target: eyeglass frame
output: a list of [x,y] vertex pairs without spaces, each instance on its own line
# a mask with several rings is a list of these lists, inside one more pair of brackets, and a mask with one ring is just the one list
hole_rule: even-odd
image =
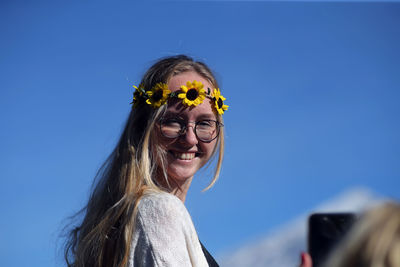
[[[194,124],[193,131],[197,139],[204,143],[209,143],[216,139],[219,136],[221,127],[224,127],[224,124],[216,120],[209,119],[205,119],[197,121],[187,121],[187,123],[184,119],[176,118],[161,118],[158,122],[161,134],[165,137],[171,139],[176,139],[186,134],[188,127],[189,124]],[[204,121],[212,121],[216,123],[216,131],[217,131],[216,135],[213,139],[209,140],[204,140],[200,138],[197,134],[196,126],[200,123]],[[162,126],[163,121],[167,120],[170,119],[176,119],[176,121],[180,124],[181,128],[180,132],[179,132],[178,136],[174,137],[171,137],[167,136],[163,133]]]

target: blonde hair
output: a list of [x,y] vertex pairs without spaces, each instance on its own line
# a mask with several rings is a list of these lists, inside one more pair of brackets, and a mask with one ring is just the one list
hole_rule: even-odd
[[[162,191],[167,189],[160,185],[155,178],[157,174],[157,168],[161,168],[168,185],[166,174],[165,153],[157,144],[153,130],[156,122],[162,115],[166,108],[166,104],[158,109],[154,109],[145,103],[136,105],[131,111],[117,146],[100,169],[96,176],[88,203],[77,215],[84,214],[83,221],[69,232],[69,238],[65,246],[64,255],[67,265],[75,267],[87,266],[106,267],[127,266],[131,241],[135,225],[136,208],[142,196],[151,191]],[[194,71],[209,81],[215,88],[219,87],[217,82],[212,72],[204,63],[195,61],[191,58],[184,55],[179,55],[162,59],[156,62],[144,75],[141,82],[145,88],[151,88],[158,82],[168,83],[170,78],[183,72]],[[217,180],[221,169],[224,147],[224,132],[222,127],[213,152],[213,157],[218,149],[218,158],[213,178],[210,183],[204,190],[211,188]],[[217,119],[222,122],[222,117],[217,114]]]
[[400,204],[391,202],[382,205],[366,213],[353,227],[349,234],[345,239],[338,247],[336,251],[330,256],[325,267],[396,267],[400,266]]

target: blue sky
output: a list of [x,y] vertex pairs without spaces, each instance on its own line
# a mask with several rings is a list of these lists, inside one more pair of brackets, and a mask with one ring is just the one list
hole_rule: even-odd
[[347,188],[363,186],[383,196],[399,199],[400,177],[400,104],[400,3],[318,2],[191,2],[113,3],[104,2],[18,3],[3,1],[0,5],[0,70],[0,114],[1,176],[0,199],[2,212],[0,226],[0,248],[4,266],[57,266],[62,263],[56,247],[64,219],[84,205],[95,173],[115,145],[129,111],[133,87],[144,72],[157,58],[184,53],[206,62],[217,74],[229,109],[224,116],[226,128],[226,155],[220,180],[209,192],[200,193],[210,179],[211,170],[202,171],[194,181],[186,202],[202,241],[215,255],[266,233]]

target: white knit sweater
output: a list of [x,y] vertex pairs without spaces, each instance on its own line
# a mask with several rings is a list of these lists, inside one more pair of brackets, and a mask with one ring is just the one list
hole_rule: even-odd
[[174,195],[167,193],[154,193],[153,192],[144,196],[139,203],[135,230],[133,236],[128,267],[150,267],[154,266],[183,267],[191,266],[196,267],[209,267],[203,252],[197,234],[190,216],[183,203]]

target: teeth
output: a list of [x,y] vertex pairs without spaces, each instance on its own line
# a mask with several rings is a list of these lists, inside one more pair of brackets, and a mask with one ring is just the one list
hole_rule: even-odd
[[195,153],[179,153],[175,152],[174,154],[176,158],[183,160],[190,160],[194,158],[195,157]]

